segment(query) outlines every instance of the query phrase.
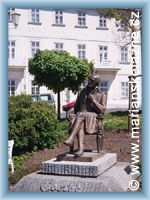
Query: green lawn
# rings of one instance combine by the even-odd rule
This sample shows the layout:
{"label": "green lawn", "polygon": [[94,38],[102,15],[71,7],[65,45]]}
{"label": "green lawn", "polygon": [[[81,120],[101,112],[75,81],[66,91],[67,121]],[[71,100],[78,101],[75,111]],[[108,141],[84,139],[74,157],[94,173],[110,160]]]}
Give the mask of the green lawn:
{"label": "green lawn", "polygon": [[[113,113],[105,113],[104,120],[104,130],[108,131],[106,130],[121,129],[127,129],[128,127],[128,112],[115,112]],[[139,117],[140,121],[140,129],[142,126],[142,116],[140,113]]]}
{"label": "green lawn", "polygon": [[[113,112],[109,113],[105,113],[104,118],[104,130],[106,131],[110,130],[123,129],[127,129],[128,127],[128,112]],[[62,122],[60,122],[60,128],[62,125],[64,131],[66,128],[67,130],[68,124],[67,120],[62,120]],[[139,114],[140,125],[140,129],[142,126],[142,114]]]}

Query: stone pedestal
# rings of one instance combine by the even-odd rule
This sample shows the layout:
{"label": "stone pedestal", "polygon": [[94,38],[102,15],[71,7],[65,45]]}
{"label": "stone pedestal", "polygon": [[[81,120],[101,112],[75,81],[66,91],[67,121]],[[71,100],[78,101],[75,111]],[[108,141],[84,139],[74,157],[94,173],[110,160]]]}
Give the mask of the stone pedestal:
{"label": "stone pedestal", "polygon": [[[102,154],[98,155],[101,156],[101,157],[97,159],[92,162],[69,161],[65,161],[63,160],[59,161],[55,158],[42,163],[42,166],[41,173],[45,174],[62,175],[76,176],[89,177],[96,177],[101,174],[116,163],[117,161],[117,155],[115,154],[107,153],[102,156],[100,155]],[[88,153],[89,156],[88,157],[89,158],[93,156],[93,154],[89,155],[91,153]],[[80,159],[87,157],[87,156],[82,156]],[[68,157],[69,159],[69,156]]]}
{"label": "stone pedestal", "polygon": [[[129,163],[123,162],[117,162],[117,155],[113,153],[103,153],[97,154],[94,153],[90,154],[89,153],[85,154],[80,158],[75,158],[70,155],[64,155],[47,161],[42,163],[42,169],[39,171],[28,175],[22,178],[14,187],[13,191],[18,192],[121,192],[128,191],[130,181],[132,180],[131,173],[131,168]],[[73,161],[68,161],[69,158]],[[94,160],[90,162],[89,160]]]}
{"label": "stone pedestal", "polygon": [[35,173],[30,174],[24,177],[15,185],[14,190],[16,192],[123,192],[127,191],[129,187],[129,183],[132,178],[130,174],[127,173],[126,168],[129,168],[129,163],[123,163],[118,162],[118,163],[114,165],[102,174],[95,178],[87,177],[86,178],[74,176],[67,176],[53,175],[41,174],[40,171]]}

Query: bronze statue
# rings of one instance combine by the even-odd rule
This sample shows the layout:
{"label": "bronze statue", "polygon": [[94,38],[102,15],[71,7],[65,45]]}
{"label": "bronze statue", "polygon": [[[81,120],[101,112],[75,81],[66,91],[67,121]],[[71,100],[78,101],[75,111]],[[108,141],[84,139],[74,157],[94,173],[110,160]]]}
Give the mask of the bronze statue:
{"label": "bronze statue", "polygon": [[65,144],[71,147],[72,147],[74,142],[75,136],[77,136],[79,148],[77,152],[75,152],[75,156],[79,156],[83,155],[84,149],[83,144],[85,132],[91,134],[99,132],[100,134],[101,139],[101,143],[100,145],[102,149],[103,135],[103,134],[101,130],[103,129],[103,117],[106,107],[106,105],[107,99],[105,94],[99,90],[97,86],[99,85],[100,80],[100,76],[94,73],[90,76],[88,81],[88,85],[84,88],[79,93],[77,98],[75,107],[69,112],[68,111],[67,118],[69,119],[70,123],[70,129],[69,127],[70,137],[63,143]]}

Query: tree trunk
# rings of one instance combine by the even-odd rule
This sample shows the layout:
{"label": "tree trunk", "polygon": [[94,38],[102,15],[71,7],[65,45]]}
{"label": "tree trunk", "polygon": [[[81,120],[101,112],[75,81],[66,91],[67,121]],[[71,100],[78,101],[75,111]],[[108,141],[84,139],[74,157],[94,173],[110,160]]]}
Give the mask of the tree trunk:
{"label": "tree trunk", "polygon": [[57,112],[58,120],[60,120],[60,92],[58,92],[57,95]]}

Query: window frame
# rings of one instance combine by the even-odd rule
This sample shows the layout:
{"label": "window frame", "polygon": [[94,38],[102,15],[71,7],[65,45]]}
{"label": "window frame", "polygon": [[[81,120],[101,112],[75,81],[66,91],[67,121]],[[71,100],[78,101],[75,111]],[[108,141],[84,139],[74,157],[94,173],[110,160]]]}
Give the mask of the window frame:
{"label": "window frame", "polygon": [[[31,95],[40,95],[40,87],[34,83],[34,80],[31,80]],[[33,91],[34,89],[34,93]],[[38,91],[38,92],[37,93],[37,91]]]}
{"label": "window frame", "polygon": [[[53,10],[53,20],[54,24],[53,22],[52,26],[55,26],[58,27],[56,26],[61,27],[65,27],[64,20],[64,11],[61,9],[56,9],[58,10]],[[56,16],[58,18],[56,21]],[[56,13],[57,12],[59,13]],[[63,13],[60,13],[61,12]]]}
{"label": "window frame", "polygon": [[[98,27],[95,29],[100,30],[109,30],[107,23],[108,23],[107,16],[106,18],[103,14],[99,14],[98,19]],[[100,23],[100,21],[101,21],[101,22]],[[101,23],[103,24],[100,24]],[[104,25],[105,24],[107,25]]]}
{"label": "window frame", "polygon": [[[64,51],[64,43],[60,42],[56,42],[53,44],[55,44],[55,50],[60,51]],[[56,47],[57,46],[58,44],[58,47]]]}
{"label": "window frame", "polygon": [[[38,41],[32,40],[34,41],[30,41],[31,45],[31,58],[33,58],[34,54],[37,53],[37,52],[40,48],[40,42]],[[32,44],[35,43],[35,45],[33,48]],[[36,45],[39,44],[38,47]]]}
{"label": "window frame", "polygon": [[61,10],[56,10],[55,13],[55,24],[58,25],[63,25],[63,11]]}
{"label": "window frame", "polygon": [[[99,86],[100,90],[106,94],[107,95],[108,94],[109,86],[109,80],[101,80],[99,84]],[[102,87],[102,83],[108,83],[106,85],[104,84]]]}
{"label": "window frame", "polygon": [[[128,99],[129,97],[129,83],[127,81],[123,81],[119,83],[121,83],[121,99]],[[125,84],[124,86],[122,85]],[[123,93],[124,93],[124,94],[123,95]]]}
{"label": "window frame", "polygon": [[[8,59],[15,59],[16,55],[16,40],[11,39],[13,40],[8,40]],[[14,43],[14,45],[11,44]]]}
{"label": "window frame", "polygon": [[30,21],[27,23],[30,24],[37,25],[41,25],[40,18],[40,9],[34,8],[30,10]]}
{"label": "window frame", "polygon": [[[8,96],[15,96],[16,92],[16,80],[14,79],[9,79],[8,82]],[[14,84],[11,83],[14,82]],[[14,88],[14,90],[11,89]]]}
{"label": "window frame", "polygon": [[130,64],[129,59],[129,51],[127,46],[123,46],[125,47],[120,47],[120,59],[119,64]]}
{"label": "window frame", "polygon": [[86,58],[86,44],[79,44],[77,45],[78,49],[78,59],[83,60],[87,59]]}
{"label": "window frame", "polygon": [[87,15],[85,11],[77,11],[77,26],[76,24],[75,28],[85,28],[83,29],[88,28],[86,24],[87,24],[87,22],[86,15]]}
{"label": "window frame", "polygon": [[127,28],[120,20],[119,22],[117,22],[118,31],[127,32],[129,32],[128,26]]}
{"label": "window frame", "polygon": [[99,45],[99,60],[100,64],[102,64],[104,60],[108,60],[108,46],[104,45]]}

